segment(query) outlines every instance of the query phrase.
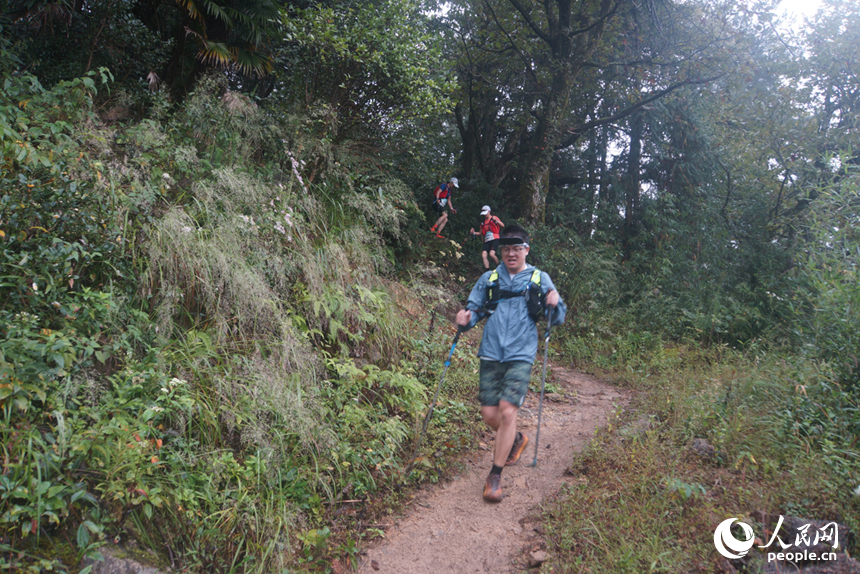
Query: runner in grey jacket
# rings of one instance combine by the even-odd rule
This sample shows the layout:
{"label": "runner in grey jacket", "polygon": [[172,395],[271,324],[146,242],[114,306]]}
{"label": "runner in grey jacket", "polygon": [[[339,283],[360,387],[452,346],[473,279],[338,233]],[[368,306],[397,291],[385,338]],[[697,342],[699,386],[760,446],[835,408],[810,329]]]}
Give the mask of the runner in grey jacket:
{"label": "runner in grey jacket", "polygon": [[[525,297],[515,297],[500,301],[495,312],[490,315],[484,328],[482,340],[478,353],[479,357],[500,362],[523,361],[533,364],[538,350],[538,333],[537,324],[529,318]],[[478,279],[469,296],[466,309],[473,312],[467,330],[473,327],[487,314],[480,311],[487,304],[487,287],[492,271],[487,271]],[[526,263],[525,268],[512,277],[504,265],[498,267],[498,285],[501,290],[520,292],[528,288],[535,267]],[[567,307],[560,297],[553,314],[553,326],[561,325],[564,321]],[[540,289],[545,294],[556,289],[548,273],[541,271]]]}
{"label": "runner in grey jacket", "polygon": [[[528,437],[516,429],[517,414],[526,394],[538,346],[538,330],[535,322],[529,315],[526,298],[519,294],[529,289],[535,268],[524,261],[529,252],[528,235],[521,227],[514,225],[506,228],[501,233],[500,244],[503,263],[497,270],[496,289],[506,293],[507,297],[499,299],[485,326],[479,354],[481,361],[479,399],[483,420],[496,431],[493,466],[487,479],[483,494],[484,500],[498,503],[503,497],[500,485],[501,468],[517,462],[528,441]],[[470,294],[466,307],[457,314],[456,323],[467,330],[473,327],[489,311],[485,308],[489,302],[488,287],[493,271],[487,271],[479,279]],[[565,320],[566,308],[549,276],[540,272],[540,289],[544,296],[546,306],[554,308],[552,325],[560,325]]]}

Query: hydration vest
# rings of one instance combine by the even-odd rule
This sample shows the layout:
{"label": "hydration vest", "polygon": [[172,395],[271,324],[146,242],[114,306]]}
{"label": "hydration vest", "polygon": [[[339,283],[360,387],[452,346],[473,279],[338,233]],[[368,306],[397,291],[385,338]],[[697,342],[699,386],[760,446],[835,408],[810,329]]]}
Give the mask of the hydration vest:
{"label": "hydration vest", "polygon": [[487,302],[485,305],[486,310],[490,313],[494,312],[500,300],[517,297],[525,297],[527,306],[528,313],[531,319],[536,322],[542,318],[544,314],[545,305],[544,301],[545,297],[541,289],[540,281],[541,277],[541,270],[534,268],[529,284],[523,291],[512,291],[501,289],[498,284],[498,269],[493,270],[488,280],[487,289]]}
{"label": "hydration vest", "polygon": [[481,224],[481,236],[484,237],[486,236],[487,232],[492,232],[494,236],[494,239],[498,239],[500,230],[499,222],[500,220],[495,216],[491,216],[491,218]]}
{"label": "hydration vest", "polygon": [[[447,184],[443,183],[438,186],[434,189],[433,193],[433,197],[434,203],[438,201],[446,200],[451,196],[451,191]],[[436,190],[442,190],[437,199],[436,195]],[[442,204],[444,207],[444,202]]]}

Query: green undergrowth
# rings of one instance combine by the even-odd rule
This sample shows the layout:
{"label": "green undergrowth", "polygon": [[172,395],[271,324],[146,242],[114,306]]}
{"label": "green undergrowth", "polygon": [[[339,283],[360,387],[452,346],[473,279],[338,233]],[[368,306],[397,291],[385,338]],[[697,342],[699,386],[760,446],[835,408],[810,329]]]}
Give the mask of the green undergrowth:
{"label": "green undergrowth", "polygon": [[[416,454],[415,445],[455,330],[440,318],[428,330],[429,309],[448,299],[465,278],[450,277],[457,251],[454,244],[435,245],[416,230],[419,213],[408,188],[374,161],[352,155],[348,146],[328,146],[313,118],[262,112],[249,98],[229,91],[224,78],[208,78],[178,107],[156,97],[149,117],[126,125],[101,123],[92,109],[110,87],[109,73],[102,71],[47,89],[26,75],[7,78],[0,102],[0,180],[0,511],[0,570],[88,572],[84,560],[100,560],[102,550],[152,549],[158,567],[194,572],[326,572],[337,562],[354,562],[360,542],[383,533],[370,527],[385,513],[403,503],[418,484],[440,480],[472,442],[477,417],[473,402],[476,360],[464,341],[449,371],[422,449]],[[397,254],[406,245],[429,260],[415,272],[406,274]],[[313,183],[300,169],[316,165]]]}
{"label": "green undergrowth", "polygon": [[[722,348],[703,349],[691,346],[642,345],[642,335],[632,335],[629,344],[606,348],[602,359],[589,362],[602,378],[633,391],[632,403],[619,410],[572,465],[573,479],[543,511],[547,546],[550,552],[548,571],[605,573],[676,572],[711,572],[719,570],[719,559],[712,540],[715,527],[726,518],[737,517],[751,524],[759,537],[763,534],[762,516],[794,515],[807,519],[837,520],[858,533],[860,466],[856,448],[860,437],[860,400],[833,382],[833,373],[825,365],[788,358],[772,352],[737,352]],[[693,450],[693,439],[705,439],[712,449]],[[856,542],[847,550],[856,552]]]}

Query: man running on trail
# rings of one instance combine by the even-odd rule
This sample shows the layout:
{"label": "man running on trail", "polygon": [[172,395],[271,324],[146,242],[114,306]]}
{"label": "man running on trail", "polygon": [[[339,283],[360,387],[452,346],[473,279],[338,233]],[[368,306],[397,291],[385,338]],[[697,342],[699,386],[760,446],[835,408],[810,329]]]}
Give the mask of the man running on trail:
{"label": "man running on trail", "polygon": [[503,497],[500,484],[502,468],[518,461],[528,442],[528,437],[516,430],[517,414],[527,392],[532,367],[538,348],[538,331],[536,323],[545,308],[554,308],[552,323],[557,326],[563,323],[567,309],[549,276],[526,263],[525,259],[529,252],[529,237],[525,230],[513,224],[501,232],[500,244],[503,263],[495,270],[485,272],[478,280],[471,292],[465,309],[458,312],[455,323],[467,330],[475,326],[480,319],[489,314],[478,355],[481,360],[479,394],[482,418],[496,433],[493,462],[483,493],[484,500],[498,503]]}
{"label": "man running on trail", "polygon": [[491,210],[488,205],[483,205],[480,215],[485,216],[478,233],[473,228],[469,230],[472,235],[479,235],[483,237],[483,242],[482,258],[485,270],[489,270],[490,266],[488,257],[493,260],[496,266],[500,265],[496,255],[498,248],[500,233],[500,228],[505,227],[505,225],[498,217],[491,215]]}
{"label": "man running on trail", "polygon": [[456,214],[457,212],[451,201],[452,190],[459,187],[458,178],[452,177],[447,182],[442,184],[435,188],[434,193],[434,200],[432,204],[434,209],[439,216],[435,223],[431,228],[431,232],[435,233],[437,238],[443,238],[441,233],[448,220],[448,215],[445,209],[446,205],[450,207],[452,212]]}

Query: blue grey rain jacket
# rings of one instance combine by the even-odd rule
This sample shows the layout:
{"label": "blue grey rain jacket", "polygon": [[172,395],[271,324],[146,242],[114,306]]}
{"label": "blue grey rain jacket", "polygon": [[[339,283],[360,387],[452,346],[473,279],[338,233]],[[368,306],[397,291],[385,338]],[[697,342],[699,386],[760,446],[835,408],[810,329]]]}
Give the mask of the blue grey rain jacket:
{"label": "blue grey rain jacket", "polygon": [[[500,300],[494,313],[490,314],[484,329],[481,345],[478,352],[478,356],[485,359],[502,362],[523,361],[533,364],[538,350],[538,332],[536,324],[529,316],[525,297],[521,296]],[[472,314],[471,320],[466,330],[475,326],[484,316],[479,310],[488,302],[487,284],[492,271],[486,271],[478,280],[471,292],[466,307]],[[525,269],[511,277],[505,265],[498,265],[498,283],[501,290],[520,292],[528,288],[535,267],[527,264]],[[560,299],[553,315],[553,326],[563,324],[566,314],[566,304]],[[556,287],[546,272],[541,272],[540,290],[545,294]]]}

